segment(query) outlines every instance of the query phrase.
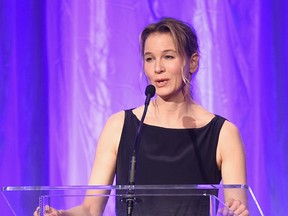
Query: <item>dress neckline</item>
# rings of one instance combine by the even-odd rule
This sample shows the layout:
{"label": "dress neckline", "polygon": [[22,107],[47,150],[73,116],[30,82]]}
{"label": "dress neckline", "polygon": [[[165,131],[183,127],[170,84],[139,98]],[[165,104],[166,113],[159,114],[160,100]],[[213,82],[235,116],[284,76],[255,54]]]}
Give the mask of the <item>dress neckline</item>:
{"label": "dress neckline", "polygon": [[[214,117],[206,124],[200,127],[188,128],[175,128],[165,127],[143,123],[143,126],[153,128],[173,130],[185,130],[183,131],[188,130],[199,130],[204,129],[206,128],[214,122],[219,116],[215,114],[214,113]],[[140,121],[137,116],[133,113],[133,109],[131,109],[130,112],[132,113],[133,117],[137,122],[138,123],[140,123]]]}

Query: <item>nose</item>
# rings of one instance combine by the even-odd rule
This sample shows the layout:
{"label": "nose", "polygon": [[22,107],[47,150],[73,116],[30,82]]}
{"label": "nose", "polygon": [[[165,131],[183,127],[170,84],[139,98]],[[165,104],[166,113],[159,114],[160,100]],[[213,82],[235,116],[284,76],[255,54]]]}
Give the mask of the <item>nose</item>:
{"label": "nose", "polygon": [[157,74],[163,73],[165,70],[165,69],[160,60],[156,60],[155,63],[154,68],[154,72]]}

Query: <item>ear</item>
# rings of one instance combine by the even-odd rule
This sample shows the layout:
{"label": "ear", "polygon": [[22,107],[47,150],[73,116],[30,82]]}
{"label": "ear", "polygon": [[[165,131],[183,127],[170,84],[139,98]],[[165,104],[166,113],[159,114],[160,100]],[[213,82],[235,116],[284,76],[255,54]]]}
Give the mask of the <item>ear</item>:
{"label": "ear", "polygon": [[192,74],[198,70],[199,64],[199,56],[198,52],[196,52],[193,54],[192,55],[190,59],[190,73]]}

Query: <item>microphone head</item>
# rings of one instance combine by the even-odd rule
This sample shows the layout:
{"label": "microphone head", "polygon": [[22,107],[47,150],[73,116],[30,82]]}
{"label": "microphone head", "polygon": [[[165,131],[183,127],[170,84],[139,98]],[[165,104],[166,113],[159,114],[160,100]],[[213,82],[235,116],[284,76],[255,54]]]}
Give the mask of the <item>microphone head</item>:
{"label": "microphone head", "polygon": [[154,86],[150,84],[150,85],[147,86],[145,90],[145,95],[148,96],[148,95],[152,98],[155,94],[156,89],[155,88]]}

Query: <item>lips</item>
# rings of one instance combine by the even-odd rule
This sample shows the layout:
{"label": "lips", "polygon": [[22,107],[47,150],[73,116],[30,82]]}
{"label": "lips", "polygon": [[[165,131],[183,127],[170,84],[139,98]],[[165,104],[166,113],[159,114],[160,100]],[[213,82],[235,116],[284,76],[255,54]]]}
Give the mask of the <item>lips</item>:
{"label": "lips", "polygon": [[158,88],[163,87],[168,83],[169,79],[167,78],[163,78],[155,80],[156,87],[160,87]]}

